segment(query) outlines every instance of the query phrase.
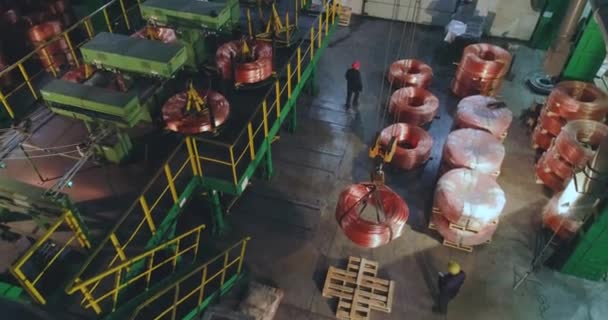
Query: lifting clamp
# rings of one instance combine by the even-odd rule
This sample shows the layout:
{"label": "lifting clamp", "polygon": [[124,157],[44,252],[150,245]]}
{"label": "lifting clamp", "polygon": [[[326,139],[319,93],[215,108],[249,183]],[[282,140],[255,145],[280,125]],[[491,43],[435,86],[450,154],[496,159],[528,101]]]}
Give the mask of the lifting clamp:
{"label": "lifting clamp", "polygon": [[216,130],[215,123],[215,118],[212,110],[207,105],[204,99],[200,94],[194,87],[192,79],[188,84],[187,96],[186,113],[192,113],[190,112],[198,113],[209,116],[209,120],[214,132]]}
{"label": "lifting clamp", "polygon": [[392,137],[387,146],[383,146],[381,142],[381,135],[378,131],[374,140],[374,145],[370,148],[368,153],[370,158],[374,159],[375,163],[374,171],[372,171],[371,175],[371,179],[374,184],[379,185],[384,185],[385,177],[383,169],[383,165],[391,162],[396,151],[397,143],[396,137]]}

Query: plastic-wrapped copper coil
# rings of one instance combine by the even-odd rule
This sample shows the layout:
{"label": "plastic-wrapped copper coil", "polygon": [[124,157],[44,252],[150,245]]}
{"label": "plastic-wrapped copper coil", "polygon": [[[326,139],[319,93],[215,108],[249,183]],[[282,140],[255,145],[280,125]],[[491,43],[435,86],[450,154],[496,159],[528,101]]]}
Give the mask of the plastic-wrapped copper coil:
{"label": "plastic-wrapped copper coil", "polygon": [[403,123],[398,123],[389,126],[381,131],[380,142],[383,147],[387,147],[394,136],[397,144],[396,150],[391,163],[394,167],[409,170],[424,164],[430,158],[433,140],[429,133],[420,127]]}
{"label": "plastic-wrapped copper coil", "polygon": [[443,216],[437,213],[432,213],[431,220],[438,232],[444,239],[457,244],[467,246],[473,246],[486,243],[491,240],[498,226],[498,219],[490,223],[485,225],[475,232],[460,229],[452,228],[450,222]]}
{"label": "plastic-wrapped copper coil", "polygon": [[544,226],[555,232],[558,237],[565,240],[572,239],[577,233],[583,224],[583,222],[568,216],[566,213],[560,214],[558,206],[560,198],[562,194],[561,192],[554,195],[543,209],[542,214],[542,219]]}
{"label": "plastic-wrapped copper coil", "polygon": [[[358,183],[350,186],[343,190],[339,197],[335,213],[336,219],[340,227],[348,238],[357,245],[368,248],[374,248],[386,244],[402,235],[407,220],[409,216],[409,208],[403,199],[396,193],[386,186],[377,186],[371,183]],[[374,207],[383,212],[382,216],[377,217],[374,219],[368,219],[362,214],[367,207]]]}
{"label": "plastic-wrapped copper coil", "polygon": [[501,140],[505,138],[513,118],[512,112],[501,102],[492,97],[478,95],[465,97],[459,102],[454,122],[457,128],[470,128],[484,130],[490,133]]}
{"label": "plastic-wrapped copper coil", "polygon": [[395,115],[399,122],[402,122],[414,125],[421,126],[432,121],[438,112],[439,102],[437,98],[430,92],[423,88],[417,87],[407,87],[396,90],[392,95],[390,99],[389,109],[392,114]]}
{"label": "plastic-wrapped copper coil", "polygon": [[468,169],[462,168],[451,170],[444,174],[439,180],[436,187],[434,198],[434,207],[444,218],[453,223],[459,225],[467,225],[470,229],[478,230],[489,224],[493,223],[500,215],[505,206],[506,200],[504,192],[492,176]]}
{"label": "plastic-wrapped copper coil", "polygon": [[535,169],[536,173],[537,183],[546,185],[550,189],[556,192],[562,191],[565,187],[565,180],[556,174],[549,168],[545,165],[546,162],[544,158],[547,154],[543,154],[537,163]]}
{"label": "plastic-wrapped copper coil", "polygon": [[505,149],[501,142],[491,134],[487,132],[475,129],[459,129],[449,134],[443,148],[442,163],[445,167],[444,169],[466,168],[496,177],[500,174],[501,166],[505,156]]}
{"label": "plastic-wrapped copper coil", "polygon": [[542,130],[546,131],[552,135],[555,136],[559,135],[560,131],[567,121],[559,116],[551,115],[553,114],[544,107],[539,117],[539,121],[538,122]]}
{"label": "plastic-wrapped copper coil", "polygon": [[503,76],[508,72],[511,61],[511,54],[507,51],[499,47],[489,44],[481,43],[469,45],[465,48],[455,76],[452,82],[452,92],[457,96],[463,97],[476,94],[480,94],[490,96],[495,95],[501,85]]}
{"label": "plastic-wrapped copper coil", "polygon": [[[86,70],[87,66],[85,65],[81,65],[81,66],[73,68],[66,72],[61,78],[62,79],[69,82],[78,83],[82,83],[87,80],[87,74]],[[93,66],[88,66],[90,74],[91,73],[92,74],[95,70]]]}
{"label": "plastic-wrapped copper coil", "polygon": [[174,29],[154,26],[147,26],[132,34],[131,37],[142,39],[146,39],[155,40],[165,43],[177,43],[177,36]]}
{"label": "plastic-wrapped copper coil", "polygon": [[199,90],[198,93],[205,103],[207,108],[211,112],[198,112],[194,107],[189,111],[185,110],[188,102],[187,92],[181,92],[171,97],[163,106],[162,111],[163,119],[167,125],[167,129],[176,132],[189,135],[213,131],[224,123],[229,116],[230,108],[228,101],[224,96],[216,92],[209,90]]}
{"label": "plastic-wrapped copper coil", "polygon": [[565,180],[569,179],[573,174],[574,169],[567,161],[560,156],[555,147],[551,147],[539,160],[540,164],[539,165],[547,168],[556,175],[562,179]]}
{"label": "plastic-wrapped copper coil", "polygon": [[601,90],[589,83],[577,81],[565,81],[557,84],[548,97],[546,104],[549,111],[556,112],[563,118],[567,120],[572,120],[585,119],[599,121],[603,121],[608,111],[608,96]]}
{"label": "plastic-wrapped copper coil", "polygon": [[533,149],[546,150],[551,146],[552,142],[555,137],[553,136],[548,132],[543,131],[542,127],[538,124],[533,131],[531,136],[532,144]]}
{"label": "plastic-wrapped copper coil", "polygon": [[237,40],[226,43],[219,47],[216,53],[216,63],[221,77],[225,80],[233,80],[237,83],[250,84],[260,82],[267,79],[273,75],[273,50],[271,44],[260,40],[256,40],[246,41],[251,53],[250,57],[242,55],[243,41]]}
{"label": "plastic-wrapped copper coil", "polygon": [[426,88],[430,85],[433,75],[431,67],[421,61],[413,59],[407,59],[403,60],[399,60],[392,63],[387,74],[388,81],[395,87],[399,88],[411,86]]}
{"label": "plastic-wrapped copper coil", "polygon": [[559,135],[555,140],[555,148],[560,156],[575,167],[581,167],[594,157],[595,151],[602,140],[608,136],[608,126],[600,122],[589,120],[574,120],[567,123],[562,129]]}

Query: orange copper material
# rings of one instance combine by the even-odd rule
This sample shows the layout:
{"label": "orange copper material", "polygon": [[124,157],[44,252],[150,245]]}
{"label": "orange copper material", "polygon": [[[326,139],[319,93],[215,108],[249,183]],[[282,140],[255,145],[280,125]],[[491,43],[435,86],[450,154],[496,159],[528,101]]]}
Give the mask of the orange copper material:
{"label": "orange copper material", "polygon": [[391,83],[393,87],[399,88],[411,86],[426,88],[430,85],[433,75],[431,67],[421,61],[413,59],[406,59],[404,60],[398,60],[391,64],[387,76],[389,83]]}
{"label": "orange copper material", "polygon": [[556,116],[546,108],[543,108],[539,117],[538,122],[540,127],[544,130],[549,133],[553,136],[558,136],[562,128],[566,124],[566,120],[558,116]]}
{"label": "orange copper material", "polygon": [[167,129],[184,134],[191,135],[206,132],[211,132],[225,123],[229,115],[230,107],[226,98],[222,95],[216,92],[209,90],[199,90],[198,93],[205,103],[207,112],[204,111],[200,112],[193,107],[190,111],[186,110],[188,100],[188,96],[187,92],[182,92],[173,96],[163,105],[162,112],[163,119],[167,125]]}
{"label": "orange copper material", "polygon": [[394,136],[397,144],[395,153],[391,162],[391,165],[405,170],[409,170],[424,164],[430,157],[433,140],[431,136],[423,129],[419,127],[402,123],[398,123],[387,127],[381,132],[380,139],[381,145],[386,148]]}
{"label": "orange copper material", "polygon": [[[61,78],[62,79],[69,82],[80,83],[82,83],[88,79],[86,70],[87,66],[86,65],[82,65],[79,67],[73,68],[66,72]],[[89,71],[91,74],[95,71],[94,67],[88,65]]]}
{"label": "orange copper material", "polygon": [[475,95],[464,98],[458,104],[455,120],[456,127],[461,128],[470,128],[484,130],[490,133],[501,140],[505,138],[513,118],[512,112],[501,102],[493,98],[479,95]]}
{"label": "orange copper material", "polygon": [[395,117],[398,121],[414,125],[421,126],[432,121],[438,112],[439,102],[437,98],[431,93],[425,89],[418,87],[407,87],[399,89],[393,93],[390,99],[389,110]]}
{"label": "orange copper material", "polygon": [[543,154],[537,163],[535,171],[536,171],[537,183],[543,184],[552,190],[556,192],[562,191],[565,187],[565,180],[558,176],[558,175],[551,171],[551,169],[545,166],[546,161],[542,158],[546,157],[546,154]]}
{"label": "orange copper material", "polygon": [[[396,193],[386,186],[382,185],[378,186],[371,183],[360,183],[349,186],[342,191],[339,197],[335,212],[336,219],[340,227],[348,238],[357,245],[368,248],[375,248],[386,244],[402,235],[407,220],[409,216],[409,208],[403,199]],[[375,214],[375,218],[369,218],[365,216],[365,210],[368,206],[378,210],[372,210]]]}
{"label": "orange copper material", "polygon": [[177,43],[177,36],[174,29],[161,27],[151,26],[149,25],[145,27],[132,34],[131,37],[143,39],[147,39],[159,41],[165,43]]}
{"label": "orange copper material", "polygon": [[545,132],[544,132],[540,125],[537,125],[532,133],[532,147],[535,149],[543,150],[547,150],[551,146],[552,142],[555,137],[550,134],[551,133]]}
{"label": "orange copper material", "polygon": [[499,140],[491,134],[487,132],[475,129],[460,129],[450,133],[444,145],[442,159],[443,170],[459,168],[466,168],[496,177],[499,175],[505,155],[505,148]]}
{"label": "orange copper material", "polygon": [[571,164],[570,164],[560,156],[555,147],[551,147],[539,160],[540,164],[539,165],[549,169],[549,170],[562,179],[565,180],[569,179],[573,175],[574,170]]}
{"label": "orange copper material", "polygon": [[508,72],[512,57],[509,52],[495,45],[481,43],[467,46],[464,50],[463,55],[452,83],[452,91],[456,96],[463,97],[478,94],[489,96],[494,96],[500,88],[504,75]]}
{"label": "orange copper material", "polygon": [[491,240],[498,226],[498,220],[492,222],[482,227],[476,232],[474,232],[452,228],[449,221],[444,217],[436,212],[431,215],[431,221],[435,226],[439,234],[446,240],[465,246],[473,246],[486,243]]}
{"label": "orange copper material", "polygon": [[555,148],[559,156],[575,167],[581,167],[594,157],[597,148],[603,139],[608,136],[608,126],[600,122],[589,120],[575,120],[567,123],[562,130],[560,134],[555,141]]}
{"label": "orange copper material", "polygon": [[[54,42],[49,44],[41,50],[39,51],[38,55],[44,69],[48,71],[53,69],[58,70],[60,66],[65,63],[66,59],[59,41]],[[46,42],[55,36],[54,28],[57,27],[50,23],[45,23],[31,27],[28,32],[28,36],[31,42],[34,47],[41,47]]]}
{"label": "orange copper material", "polygon": [[542,219],[544,226],[555,232],[558,237],[565,240],[572,239],[577,233],[583,224],[583,222],[570,217],[566,214],[560,214],[558,209],[559,199],[563,193],[556,193],[550,200],[547,205],[543,208],[542,215]]}
{"label": "orange copper material", "polygon": [[273,50],[271,44],[260,40],[251,40],[246,42],[250,50],[250,55],[243,55],[243,41],[237,40],[223,44],[216,52],[216,63],[221,77],[225,80],[233,80],[237,83],[250,84],[260,82],[267,79],[272,76],[274,68],[273,65]]}
{"label": "orange copper material", "polygon": [[596,87],[592,84],[578,81],[565,81],[557,84],[548,97],[546,102],[547,110],[557,114],[565,120],[574,120],[585,119],[599,121],[603,121],[608,111],[608,96],[601,90]]}

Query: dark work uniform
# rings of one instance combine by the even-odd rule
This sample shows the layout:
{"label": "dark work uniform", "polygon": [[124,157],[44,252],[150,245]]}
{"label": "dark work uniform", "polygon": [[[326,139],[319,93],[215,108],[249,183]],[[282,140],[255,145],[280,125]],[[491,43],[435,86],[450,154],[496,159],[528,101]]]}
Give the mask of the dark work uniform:
{"label": "dark work uniform", "polygon": [[347,94],[346,107],[349,108],[351,103],[351,98],[354,94],[353,102],[354,106],[358,104],[358,99],[360,91],[362,91],[362,83],[360,71],[356,69],[352,68],[346,72],[345,77],[347,81]]}
{"label": "dark work uniform", "polygon": [[450,300],[454,298],[458,294],[459,290],[464,282],[466,275],[463,271],[459,271],[461,272],[455,275],[447,274],[439,278],[438,282],[439,288],[440,293],[439,294],[437,308],[440,313],[447,313],[447,306]]}

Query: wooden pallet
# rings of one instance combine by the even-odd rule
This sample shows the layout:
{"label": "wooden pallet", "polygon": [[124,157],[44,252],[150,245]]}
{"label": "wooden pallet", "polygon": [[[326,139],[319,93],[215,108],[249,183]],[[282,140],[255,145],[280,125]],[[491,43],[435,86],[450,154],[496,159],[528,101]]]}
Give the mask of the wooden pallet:
{"label": "wooden pallet", "polygon": [[351,17],[352,13],[352,9],[350,7],[342,6],[339,11],[339,16],[338,25],[341,26],[349,26],[350,24]]}

